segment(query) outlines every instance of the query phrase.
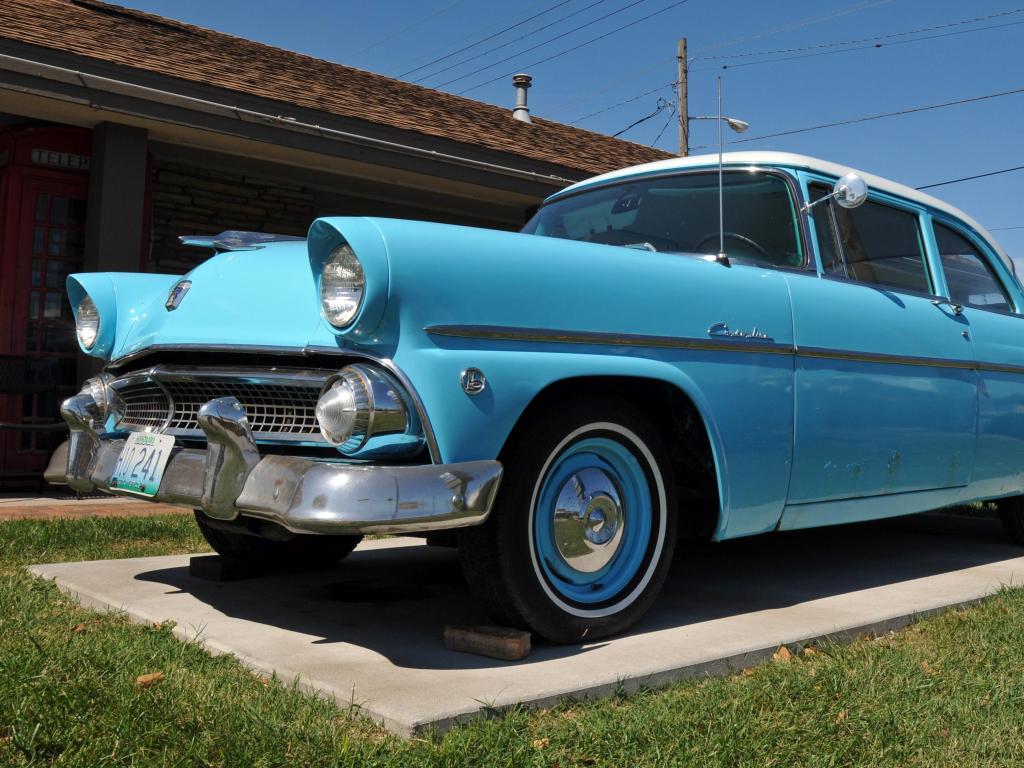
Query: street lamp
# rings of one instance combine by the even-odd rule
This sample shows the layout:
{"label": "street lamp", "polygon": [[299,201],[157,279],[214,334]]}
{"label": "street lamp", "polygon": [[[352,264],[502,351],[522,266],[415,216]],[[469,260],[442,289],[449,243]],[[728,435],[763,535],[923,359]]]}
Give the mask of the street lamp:
{"label": "street lamp", "polygon": [[724,249],[724,215],[723,192],[723,145],[724,147],[722,124],[727,124],[735,133],[744,133],[750,126],[749,122],[736,118],[722,116],[722,77],[717,76],[717,96],[718,114],[713,116],[687,116],[686,120],[716,120],[718,128],[718,147],[719,161],[718,165],[719,185],[719,252],[717,258],[719,262],[728,266],[729,262]]}

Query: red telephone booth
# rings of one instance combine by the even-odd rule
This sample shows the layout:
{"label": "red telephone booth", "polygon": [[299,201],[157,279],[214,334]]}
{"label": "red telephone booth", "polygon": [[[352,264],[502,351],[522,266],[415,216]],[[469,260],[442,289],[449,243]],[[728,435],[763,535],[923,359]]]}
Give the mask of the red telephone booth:
{"label": "red telephone booth", "polygon": [[0,131],[0,299],[0,486],[10,487],[40,480],[51,450],[64,434],[44,427],[60,422],[59,401],[78,390],[78,352],[73,319],[65,289],[65,276],[82,268],[91,141],[91,131],[71,127],[35,127]]}

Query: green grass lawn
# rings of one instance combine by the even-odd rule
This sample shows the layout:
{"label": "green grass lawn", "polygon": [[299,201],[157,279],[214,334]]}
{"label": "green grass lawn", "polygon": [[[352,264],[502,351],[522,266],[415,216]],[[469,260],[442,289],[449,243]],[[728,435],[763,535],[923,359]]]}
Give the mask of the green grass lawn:
{"label": "green grass lawn", "polygon": [[[80,609],[49,583],[30,577],[22,567],[28,563],[178,553],[206,549],[190,517],[0,522],[0,765],[311,766],[315,765],[646,766],[1022,765],[1024,754],[1024,592],[1010,589],[976,606],[927,619],[895,635],[827,647],[726,678],[703,680],[593,703],[568,704],[544,711],[519,710],[457,729],[439,737],[402,742],[342,706],[301,694],[282,681],[260,679],[229,657],[210,657],[198,647],[176,641],[167,626],[142,627],[117,616]],[[145,689],[136,687],[137,676],[160,671],[165,679]]]}

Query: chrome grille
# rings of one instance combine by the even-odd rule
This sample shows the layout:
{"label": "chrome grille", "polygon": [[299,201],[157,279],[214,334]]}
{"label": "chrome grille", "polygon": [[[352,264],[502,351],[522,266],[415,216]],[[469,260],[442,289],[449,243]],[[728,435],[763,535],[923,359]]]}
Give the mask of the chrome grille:
{"label": "chrome grille", "polygon": [[208,381],[168,382],[166,386],[174,404],[174,412],[168,425],[169,429],[198,429],[197,415],[200,407],[210,400],[222,397],[235,396],[245,409],[250,425],[254,432],[301,434],[318,434],[319,430],[315,419],[314,410],[320,390],[319,383],[313,387],[284,385],[275,383],[250,383]]}
{"label": "chrome grille", "polygon": [[142,380],[135,384],[117,388],[123,404],[123,416],[121,424],[141,429],[157,430],[163,426],[167,420],[170,412],[170,401],[166,393],[153,381]]}
{"label": "chrome grille", "polygon": [[123,415],[118,424],[119,428],[135,431],[142,430],[165,432],[169,434],[203,436],[197,420],[199,409],[210,400],[231,396],[237,398],[245,409],[253,434],[257,439],[287,441],[323,442],[315,417],[315,406],[324,382],[332,372],[310,371],[215,371],[199,369],[157,368],[124,376],[113,383],[123,404]]}

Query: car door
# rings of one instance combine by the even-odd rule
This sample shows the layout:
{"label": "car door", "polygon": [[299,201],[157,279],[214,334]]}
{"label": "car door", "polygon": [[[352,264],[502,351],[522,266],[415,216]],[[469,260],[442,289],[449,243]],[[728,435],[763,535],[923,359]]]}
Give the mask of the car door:
{"label": "car door", "polygon": [[[900,513],[901,506],[877,502],[878,497],[965,486],[969,480],[973,460],[976,425],[977,376],[966,321],[938,296],[928,256],[921,211],[892,197],[874,194],[861,207],[849,211],[829,202],[814,207],[811,214],[820,260],[818,276],[790,276],[796,352],[795,387],[794,461],[782,528],[812,526]],[[808,190],[814,200],[827,194],[830,187],[811,182]],[[873,500],[857,504],[831,504],[852,499]]]}
{"label": "car door", "polygon": [[970,491],[970,498],[987,498],[1024,493],[1024,316],[1020,288],[992,247],[968,227],[949,217],[937,215],[933,219],[934,250],[939,254],[946,285],[946,295],[961,308],[972,340],[977,362],[979,382],[977,450]]}

